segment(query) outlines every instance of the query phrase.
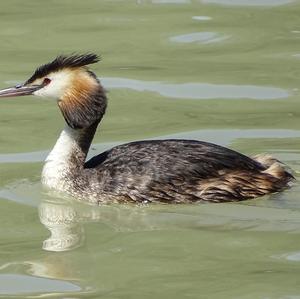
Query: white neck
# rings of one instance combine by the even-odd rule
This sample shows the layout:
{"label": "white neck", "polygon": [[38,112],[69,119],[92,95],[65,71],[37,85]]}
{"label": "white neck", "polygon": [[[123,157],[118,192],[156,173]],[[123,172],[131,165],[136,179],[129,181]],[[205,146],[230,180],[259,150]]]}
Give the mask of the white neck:
{"label": "white neck", "polygon": [[81,151],[78,144],[78,140],[80,136],[80,132],[71,128],[66,126],[60,135],[54,147],[46,159],[44,167],[42,173],[42,183],[48,187],[55,189],[61,190],[65,190],[67,188],[66,183],[68,182],[67,178],[70,176],[70,172],[76,162],[72,161],[76,155]]}

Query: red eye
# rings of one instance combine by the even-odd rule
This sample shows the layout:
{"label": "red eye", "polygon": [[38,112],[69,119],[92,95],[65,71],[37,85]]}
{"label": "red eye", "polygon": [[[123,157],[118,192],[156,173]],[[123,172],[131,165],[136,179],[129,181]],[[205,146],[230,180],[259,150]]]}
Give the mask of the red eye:
{"label": "red eye", "polygon": [[43,85],[48,85],[51,81],[51,79],[47,78],[46,77],[43,81]]}

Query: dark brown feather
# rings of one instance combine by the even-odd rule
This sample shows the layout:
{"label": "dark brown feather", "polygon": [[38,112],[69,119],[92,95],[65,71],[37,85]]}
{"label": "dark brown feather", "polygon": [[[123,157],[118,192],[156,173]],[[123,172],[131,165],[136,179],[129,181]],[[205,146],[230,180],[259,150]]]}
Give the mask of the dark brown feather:
{"label": "dark brown feather", "polygon": [[[293,178],[280,164],[276,165],[277,176],[272,168],[275,164],[265,165],[253,159],[232,150],[213,144],[199,141],[187,140],[155,140],[135,142],[118,146],[89,160],[85,165],[86,173],[90,170],[103,182],[102,198],[105,194],[116,197],[125,198],[134,202],[159,202],[180,203],[201,201],[217,202],[238,201],[256,197],[284,189]],[[101,201],[101,193],[98,200]]]}

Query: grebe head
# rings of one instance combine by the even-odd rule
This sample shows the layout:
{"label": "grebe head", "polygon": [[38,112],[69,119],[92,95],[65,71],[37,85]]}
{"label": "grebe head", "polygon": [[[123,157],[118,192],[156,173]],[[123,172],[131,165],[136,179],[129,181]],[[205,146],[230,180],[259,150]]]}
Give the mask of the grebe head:
{"label": "grebe head", "polygon": [[94,73],[87,69],[87,65],[98,62],[99,58],[96,54],[88,53],[88,54],[65,56],[62,55],[57,57],[51,62],[38,67],[33,74],[24,84],[20,84],[10,88],[0,90],[0,97],[9,97],[31,95],[56,99],[60,109],[68,125],[75,129],[79,129],[88,127],[94,123],[99,122],[105,112],[106,106],[106,98],[105,93],[99,81]]}

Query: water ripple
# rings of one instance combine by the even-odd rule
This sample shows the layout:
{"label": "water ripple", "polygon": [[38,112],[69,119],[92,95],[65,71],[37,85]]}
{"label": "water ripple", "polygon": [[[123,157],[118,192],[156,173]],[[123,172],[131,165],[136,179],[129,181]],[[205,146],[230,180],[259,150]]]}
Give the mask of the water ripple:
{"label": "water ripple", "polygon": [[101,80],[106,89],[125,88],[142,92],[145,91],[156,92],[163,96],[172,98],[201,99],[254,99],[261,100],[287,98],[289,96],[289,92],[281,88],[261,86],[249,85],[214,84],[206,83],[186,83],[176,84],[153,81],[146,81],[123,78],[111,77],[101,78]]}
{"label": "water ripple", "polygon": [[152,3],[155,4],[188,4],[192,2],[189,0],[152,0]]}
{"label": "water ripple", "polygon": [[224,40],[229,38],[229,36],[223,36],[218,33],[214,32],[194,32],[196,33],[192,33],[170,37],[170,41],[174,42],[185,43],[192,43],[197,42],[202,44],[206,44],[220,42]]}
{"label": "water ripple", "polygon": [[28,293],[53,292],[69,292],[80,291],[81,289],[80,287],[70,282],[53,279],[49,279],[17,274],[0,274],[0,294],[13,295]]}
{"label": "water ripple", "polygon": [[202,21],[207,21],[213,19],[211,17],[207,16],[193,16],[192,18],[193,20]]}
{"label": "water ripple", "polygon": [[279,258],[283,258],[289,261],[298,262],[300,262],[300,252],[294,252],[290,253],[284,254],[280,256],[276,256]]}
{"label": "water ripple", "polygon": [[296,0],[202,0],[202,3],[213,4],[227,5],[234,6],[279,6],[289,4],[294,2]]}

